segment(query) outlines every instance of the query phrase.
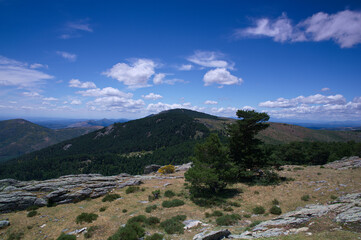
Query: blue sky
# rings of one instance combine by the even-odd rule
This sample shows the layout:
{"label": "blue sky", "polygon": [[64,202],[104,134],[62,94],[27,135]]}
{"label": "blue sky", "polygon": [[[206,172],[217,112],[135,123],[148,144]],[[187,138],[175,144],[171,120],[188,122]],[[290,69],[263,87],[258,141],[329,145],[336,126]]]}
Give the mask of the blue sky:
{"label": "blue sky", "polygon": [[0,0],[0,117],[6,118],[23,117],[107,118],[136,118],[172,108],[187,108],[220,116],[235,116],[236,109],[251,109],[268,112],[272,118],[306,121],[332,121],[361,120],[361,1],[145,1],[38,1]]}

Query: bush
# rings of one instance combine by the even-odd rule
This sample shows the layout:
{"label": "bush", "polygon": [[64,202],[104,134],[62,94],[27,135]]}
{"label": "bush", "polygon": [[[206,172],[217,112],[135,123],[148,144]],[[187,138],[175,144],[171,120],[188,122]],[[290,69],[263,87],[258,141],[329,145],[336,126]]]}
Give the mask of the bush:
{"label": "bush", "polygon": [[276,199],[275,198],[272,202],[272,205],[279,205],[280,202]]}
{"label": "bush", "polygon": [[107,208],[108,207],[101,207],[99,210],[100,212],[104,212]]}
{"label": "bush", "polygon": [[145,240],[163,240],[163,235],[162,235],[158,233],[154,233],[153,235],[149,236],[146,237]]}
{"label": "bush", "polygon": [[129,210],[126,209],[123,209],[122,212],[125,213]]}
{"label": "bush", "polygon": [[230,212],[235,210],[231,207],[224,207],[223,210],[225,211],[227,211]]}
{"label": "bush", "polygon": [[16,233],[11,233],[7,239],[8,240],[19,240],[23,238],[24,234],[23,232],[20,232]]}
{"label": "bush", "polygon": [[81,213],[81,214],[77,216],[76,221],[77,224],[85,222],[90,223],[94,221],[98,218],[98,215],[93,213]]}
{"label": "bush", "polygon": [[331,195],[330,197],[332,200],[336,200],[338,197],[334,195]]}
{"label": "bush", "polygon": [[140,191],[140,187],[136,186],[129,186],[126,190],[126,194],[134,193],[135,192]]}
{"label": "bush", "polygon": [[27,217],[33,217],[37,215],[39,213],[35,210],[28,212]]}
{"label": "bush", "polygon": [[135,216],[129,219],[128,218],[127,224],[136,223],[145,223],[147,220],[146,216],[142,215],[137,215],[139,216]]}
{"label": "bush", "polygon": [[174,197],[176,194],[171,190],[167,190],[166,192],[165,190],[164,196],[170,198]]}
{"label": "bush", "polygon": [[164,166],[158,169],[158,173],[164,174],[168,174],[176,172],[175,171],[175,167],[172,165],[168,165]]}
{"label": "bush", "polygon": [[33,205],[31,206],[30,206],[26,209],[28,212],[37,210],[38,208],[39,210],[39,206]]}
{"label": "bush", "polygon": [[310,200],[310,196],[308,195],[303,195],[301,198],[301,200],[305,201],[309,201]]}
{"label": "bush", "polygon": [[242,207],[240,206],[242,205],[237,202],[233,202],[231,201],[227,203],[230,204],[228,205],[235,207]]}
{"label": "bush", "polygon": [[59,240],[76,240],[76,236],[75,235],[71,235],[63,233],[61,233],[61,235],[56,239]]}
{"label": "bush", "polygon": [[156,225],[156,224],[160,223],[160,219],[156,217],[148,217],[150,218],[146,219],[146,224],[152,226],[152,225]]}
{"label": "bush", "polygon": [[236,224],[238,221],[239,220],[241,219],[240,215],[236,214],[227,215],[229,214],[222,216],[217,218],[216,221],[217,225],[222,226],[227,226]]}
{"label": "bush", "polygon": [[56,205],[56,204],[52,199],[48,199],[47,202],[47,207],[55,207]]}
{"label": "bush", "polygon": [[252,212],[255,214],[264,214],[265,212],[265,208],[261,206],[258,206],[254,208],[253,207]]}
{"label": "bush", "polygon": [[282,212],[281,208],[277,206],[276,207],[275,205],[271,207],[269,211],[270,213],[276,215],[280,215]]}
{"label": "bush", "polygon": [[244,214],[243,217],[248,218],[252,217],[251,216],[250,214]]}
{"label": "bush", "polygon": [[186,218],[186,216],[184,215],[178,215],[170,219],[168,219],[164,221],[159,225],[163,228],[164,228],[165,232],[169,234],[176,234],[174,233],[183,234],[184,232],[184,227],[185,225],[180,221],[184,221]]}
{"label": "bush", "polygon": [[102,200],[102,202],[111,202],[121,197],[119,194],[107,194]]}
{"label": "bush", "polygon": [[256,220],[252,222],[249,226],[249,227],[253,227],[261,223],[263,221],[258,220]]}
{"label": "bush", "polygon": [[151,213],[153,210],[157,209],[157,205],[150,205],[152,206],[147,206],[145,210],[147,213]]}
{"label": "bush", "polygon": [[162,207],[167,208],[181,206],[185,204],[184,201],[183,201],[179,199],[173,199],[175,200],[167,201],[163,201],[162,203]]}
{"label": "bush", "polygon": [[259,191],[254,191],[254,194],[259,195]]}
{"label": "bush", "polygon": [[158,199],[159,199],[160,194],[160,190],[156,190],[151,193],[153,194],[148,196],[148,200],[151,201]]}
{"label": "bush", "polygon": [[84,237],[87,238],[87,239],[92,237],[94,233],[99,227],[97,226],[93,226],[89,227],[89,228],[85,234],[84,232]]}
{"label": "bush", "polygon": [[129,223],[131,224],[126,224],[126,226],[124,227],[120,227],[116,233],[107,239],[110,240],[133,240],[137,240],[142,237],[144,236],[145,230],[138,224],[140,223]]}

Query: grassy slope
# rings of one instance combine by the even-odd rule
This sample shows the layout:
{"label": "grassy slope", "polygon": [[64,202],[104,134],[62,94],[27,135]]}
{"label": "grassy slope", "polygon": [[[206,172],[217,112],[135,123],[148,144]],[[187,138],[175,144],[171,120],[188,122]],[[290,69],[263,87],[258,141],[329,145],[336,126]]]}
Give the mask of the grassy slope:
{"label": "grassy slope", "polygon": [[0,161],[14,157],[37,150],[41,149],[65,140],[70,139],[97,129],[98,128],[68,128],[64,129],[54,130],[37,125],[25,120],[21,119],[16,119],[12,120],[0,121]]}
{"label": "grassy slope", "polygon": [[[113,202],[102,202],[100,198],[73,204],[60,205],[52,208],[43,207],[38,210],[39,214],[31,218],[26,217],[27,211],[2,214],[0,218],[9,218],[11,223],[10,227],[0,230],[0,239],[7,239],[10,233],[19,232],[24,232],[24,239],[43,239],[45,235],[50,239],[56,239],[65,228],[67,233],[83,227],[98,226],[99,228],[91,239],[98,240],[105,240],[132,216],[142,214],[148,216],[156,216],[164,220],[179,214],[186,214],[188,219],[196,219],[209,224],[212,228],[219,229],[229,228],[232,233],[237,234],[241,233],[248,225],[247,221],[266,220],[277,216],[270,214],[252,216],[248,218],[243,217],[237,226],[216,227],[215,217],[205,218],[205,212],[211,212],[215,210],[219,210],[227,214],[221,207],[205,208],[197,206],[187,198],[187,191],[184,186],[184,178],[177,179],[148,180],[140,186],[146,190],[130,194],[125,193],[126,189],[114,190],[114,193],[120,194],[122,198]],[[361,187],[361,168],[356,169],[342,170],[325,169],[318,166],[312,166],[299,170],[293,166],[285,166],[284,170],[278,173],[283,176],[295,178],[295,181],[285,182],[276,186],[247,186],[243,184],[237,184],[231,187],[241,189],[244,191],[228,200],[240,203],[242,207],[233,207],[233,213],[243,214],[252,214],[251,210],[256,206],[265,206],[267,213],[273,199],[278,199],[283,213],[294,210],[298,207],[316,203],[324,204],[331,200],[331,195],[338,196],[349,193],[360,191]],[[270,239],[296,239],[301,240],[308,239],[357,239],[358,234],[344,230],[331,230],[339,226],[326,217],[322,219],[314,219],[309,231],[313,236],[307,236],[303,233],[286,237],[279,237]],[[161,207],[162,201],[169,199],[164,197],[146,204],[140,202],[148,199],[148,195],[156,189],[160,189],[162,197],[166,190],[172,190],[181,196],[174,197],[184,200],[186,204],[180,207],[166,208]],[[92,223],[75,224],[76,216],[84,212],[99,214],[98,219]],[[166,240],[192,239],[194,235],[201,232],[202,226],[179,235],[166,235]],[[157,209],[150,213],[145,212],[146,206],[157,204]],[[147,227],[146,231],[151,233],[164,231],[160,227],[151,228]],[[312,197],[308,202],[302,201],[301,196],[308,194]],[[98,210],[102,207],[108,207],[103,213]],[[81,233],[77,239],[83,240],[85,236]],[[183,172],[173,174],[173,176],[182,176]],[[313,183],[321,180],[328,181],[325,183]],[[165,183],[171,183],[167,187],[163,187]],[[127,209],[127,213],[123,213],[122,209]],[[323,187],[319,192],[314,190]]]}

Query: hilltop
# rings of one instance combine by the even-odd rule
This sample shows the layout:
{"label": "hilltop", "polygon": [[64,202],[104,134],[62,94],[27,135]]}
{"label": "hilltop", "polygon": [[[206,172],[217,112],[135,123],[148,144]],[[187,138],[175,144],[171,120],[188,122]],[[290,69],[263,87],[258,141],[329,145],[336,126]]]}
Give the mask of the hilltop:
{"label": "hilltop", "polygon": [[[100,173],[106,175],[113,175],[123,171],[132,174],[140,174],[145,165],[154,164],[181,164],[189,161],[189,157],[193,155],[194,146],[200,142],[212,132],[218,132],[224,142],[227,142],[226,127],[235,121],[234,119],[222,118],[199,112],[183,109],[175,109],[158,113],[144,118],[122,123],[116,123],[107,127],[51,146],[41,150],[20,157],[3,164],[0,169],[0,178],[10,177],[23,180],[52,178],[67,174],[92,173]],[[269,144],[281,144],[298,141],[346,142],[352,140],[361,141],[361,132],[343,132],[319,130],[314,130],[292,125],[276,123],[271,123],[269,128],[262,132],[259,137]],[[320,150],[329,148],[327,145],[322,145],[313,150],[314,146],[306,146],[311,151]],[[341,152],[337,152],[333,159],[343,156]],[[351,146],[335,146],[338,148],[353,147]],[[322,153],[326,161],[329,156]],[[282,149],[279,154],[285,154]],[[297,147],[297,152],[302,148]]]}
{"label": "hilltop", "polygon": [[28,153],[38,150],[65,140],[73,138],[99,129],[98,126],[75,128],[68,128],[55,130],[44,127],[33,123],[23,119],[14,119],[10,120],[0,121],[0,162],[9,159]]}

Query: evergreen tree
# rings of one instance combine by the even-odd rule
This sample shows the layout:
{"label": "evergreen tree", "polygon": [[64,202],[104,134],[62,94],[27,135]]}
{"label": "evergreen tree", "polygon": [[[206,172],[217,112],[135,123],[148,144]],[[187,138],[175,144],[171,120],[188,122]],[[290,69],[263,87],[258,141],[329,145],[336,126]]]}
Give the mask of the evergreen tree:
{"label": "evergreen tree", "polygon": [[230,157],[235,164],[238,169],[237,177],[239,181],[248,180],[253,177],[255,173],[266,165],[266,159],[261,148],[262,141],[255,137],[259,132],[267,128],[270,124],[264,123],[269,120],[269,115],[266,113],[259,113],[252,110],[238,110],[236,114],[242,120],[237,120],[236,123],[229,125],[229,141]]}
{"label": "evergreen tree", "polygon": [[217,193],[225,188],[227,184],[235,182],[234,174],[236,173],[234,166],[230,160],[228,156],[228,149],[222,145],[219,138],[217,134],[212,134],[206,139],[205,143],[197,145],[195,149],[195,157],[193,160],[193,167],[185,173],[185,180],[191,183],[191,191],[201,192],[207,191],[213,193]]}

